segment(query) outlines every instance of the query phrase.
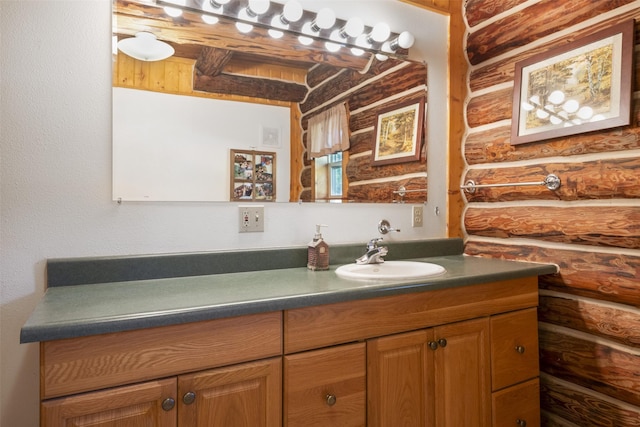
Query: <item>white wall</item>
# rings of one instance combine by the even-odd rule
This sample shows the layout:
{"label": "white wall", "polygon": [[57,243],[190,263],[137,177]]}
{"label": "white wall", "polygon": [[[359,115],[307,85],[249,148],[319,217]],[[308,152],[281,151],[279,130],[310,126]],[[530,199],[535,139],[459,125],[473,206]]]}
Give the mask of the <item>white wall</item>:
{"label": "white wall", "polygon": [[[38,345],[19,345],[19,330],[44,293],[46,258],[213,250],[255,247],[300,246],[307,243],[318,221],[330,225],[322,232],[329,243],[363,242],[377,235],[375,224],[384,217],[403,231],[389,238],[407,240],[445,235],[445,172],[446,113],[444,102],[437,103],[431,98],[437,90],[445,90],[446,56],[439,66],[430,61],[429,126],[429,201],[425,210],[426,227],[419,229],[410,228],[410,207],[398,205],[357,205],[267,204],[265,233],[237,234],[236,205],[221,203],[127,203],[119,205],[111,201],[111,71],[110,0],[53,0],[48,1],[2,0],[0,6],[0,296],[0,427],[38,426]],[[416,33],[416,37],[442,38],[446,47],[446,35]],[[438,218],[433,212],[437,205],[443,212]],[[431,116],[437,106],[438,120]]]}

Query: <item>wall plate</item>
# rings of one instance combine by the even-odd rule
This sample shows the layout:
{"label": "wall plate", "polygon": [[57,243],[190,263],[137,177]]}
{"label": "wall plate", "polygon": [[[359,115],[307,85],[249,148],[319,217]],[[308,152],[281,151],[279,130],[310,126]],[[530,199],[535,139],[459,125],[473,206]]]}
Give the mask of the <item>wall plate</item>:
{"label": "wall plate", "polygon": [[242,206],[239,206],[239,233],[252,232],[264,232],[264,206],[252,205],[246,205]]}

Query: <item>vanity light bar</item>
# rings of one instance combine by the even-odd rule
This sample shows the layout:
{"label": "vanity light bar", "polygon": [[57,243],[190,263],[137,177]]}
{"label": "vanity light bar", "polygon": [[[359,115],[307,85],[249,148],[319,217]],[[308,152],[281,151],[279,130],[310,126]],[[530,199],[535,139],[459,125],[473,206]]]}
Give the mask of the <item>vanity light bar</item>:
{"label": "vanity light bar", "polygon": [[[361,21],[358,17],[344,20],[335,17],[334,12],[326,8],[316,13],[302,9],[297,1],[291,0],[284,4],[266,0],[237,1],[205,0],[156,0],[156,5],[199,14],[213,18],[223,18],[234,22],[244,28],[254,26],[269,30],[270,34],[288,33],[312,41],[324,42],[331,52],[342,47],[349,48],[356,55],[366,52],[376,54],[380,60],[390,57],[406,59],[409,49],[413,44],[414,38],[409,32],[396,33],[391,31],[386,23],[378,23],[373,26],[355,25],[359,31],[346,31],[346,28],[353,28],[354,22]],[[293,16],[301,15],[296,21],[282,17],[291,16],[290,9],[298,9]],[[252,3],[261,3],[261,10],[254,10]],[[251,9],[253,13],[247,18],[247,9]],[[293,8],[289,3],[297,5]]]}

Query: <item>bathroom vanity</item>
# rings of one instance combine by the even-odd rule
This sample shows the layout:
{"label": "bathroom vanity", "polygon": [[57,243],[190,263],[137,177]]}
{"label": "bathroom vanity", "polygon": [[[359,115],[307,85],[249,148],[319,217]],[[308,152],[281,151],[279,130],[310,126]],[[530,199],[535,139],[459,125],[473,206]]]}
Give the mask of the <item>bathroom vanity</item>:
{"label": "bathroom vanity", "polygon": [[[386,426],[407,425],[432,426],[528,426],[539,425],[538,345],[537,334],[538,275],[556,273],[555,266],[462,256],[460,241],[445,255],[429,242],[400,244],[388,252],[442,265],[447,272],[427,279],[404,281],[355,281],[338,278],[334,269],[316,273],[301,267],[102,282],[67,272],[105,270],[127,259],[52,260],[49,281],[53,284],[22,330],[21,342],[41,342],[41,425],[162,426]],[[295,264],[306,256],[306,249],[280,250],[280,258]],[[338,261],[349,258],[355,249],[337,247]],[[151,258],[140,257],[135,264],[144,266]],[[57,284],[75,280],[93,282],[86,284]],[[148,266],[140,268],[140,276],[150,275]],[[112,269],[117,279],[121,265]]]}

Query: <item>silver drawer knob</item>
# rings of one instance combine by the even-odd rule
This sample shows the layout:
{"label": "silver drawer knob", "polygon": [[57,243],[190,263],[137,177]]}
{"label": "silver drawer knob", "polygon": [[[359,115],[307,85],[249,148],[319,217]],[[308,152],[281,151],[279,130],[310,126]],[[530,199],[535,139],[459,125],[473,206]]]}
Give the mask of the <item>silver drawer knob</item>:
{"label": "silver drawer knob", "polygon": [[332,406],[336,404],[337,400],[337,398],[335,395],[331,394],[327,394],[325,400],[326,398],[326,403],[328,406]]}
{"label": "silver drawer knob", "polygon": [[519,345],[515,347],[516,352],[520,354],[526,353],[525,352],[525,347],[520,345]]}

